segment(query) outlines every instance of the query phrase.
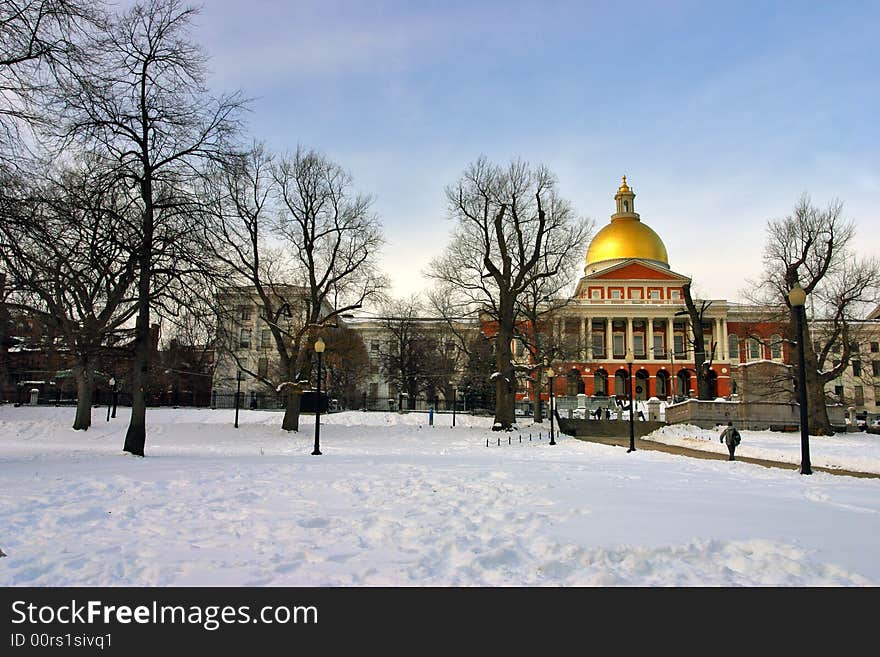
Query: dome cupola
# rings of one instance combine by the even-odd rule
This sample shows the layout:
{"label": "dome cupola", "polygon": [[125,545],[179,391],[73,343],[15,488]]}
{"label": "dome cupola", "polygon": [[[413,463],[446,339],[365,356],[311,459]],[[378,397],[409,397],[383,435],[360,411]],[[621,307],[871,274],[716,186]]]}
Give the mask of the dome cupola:
{"label": "dome cupola", "polygon": [[650,261],[669,269],[668,257],[665,246],[657,233],[641,221],[639,214],[634,211],[634,200],[635,194],[627,184],[625,175],[615,197],[617,211],[611,217],[611,222],[600,230],[593,239],[587,251],[585,273],[588,274],[615,264],[623,260],[636,258]]}

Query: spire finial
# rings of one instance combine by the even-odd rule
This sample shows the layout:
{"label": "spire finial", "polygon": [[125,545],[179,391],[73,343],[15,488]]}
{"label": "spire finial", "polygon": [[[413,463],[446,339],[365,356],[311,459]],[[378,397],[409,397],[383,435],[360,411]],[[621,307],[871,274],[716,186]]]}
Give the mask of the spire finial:
{"label": "spire finial", "polygon": [[626,175],[622,175],[622,182],[620,186],[618,191],[621,192],[628,192],[631,190],[630,189],[627,184],[626,179]]}

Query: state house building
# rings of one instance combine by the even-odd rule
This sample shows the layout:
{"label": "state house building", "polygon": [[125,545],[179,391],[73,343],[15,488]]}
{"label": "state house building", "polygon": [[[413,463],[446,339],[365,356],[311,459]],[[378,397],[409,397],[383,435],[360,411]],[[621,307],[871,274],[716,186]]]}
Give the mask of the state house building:
{"label": "state house building", "polygon": [[[687,397],[695,395],[696,382],[690,318],[682,313],[684,302],[682,286],[691,279],[670,269],[666,248],[658,234],[642,221],[634,206],[635,194],[624,177],[615,197],[616,211],[594,237],[586,254],[586,267],[569,303],[549,320],[555,343],[562,345],[563,359],[552,362],[557,375],[553,392],[559,395],[626,396],[627,350],[633,350],[634,393],[637,399]],[[716,344],[709,374],[714,397],[728,397],[737,390],[741,367],[749,363],[776,361],[782,366],[788,350],[779,324],[762,323],[760,309],[713,299],[704,315],[703,330],[707,352]]]}

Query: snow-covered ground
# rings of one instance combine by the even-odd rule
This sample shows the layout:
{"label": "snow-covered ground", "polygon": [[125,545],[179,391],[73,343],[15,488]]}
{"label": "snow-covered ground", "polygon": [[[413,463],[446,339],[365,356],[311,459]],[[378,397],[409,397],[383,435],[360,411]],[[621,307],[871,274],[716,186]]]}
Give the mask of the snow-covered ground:
{"label": "snow-covered ground", "polygon": [[[233,428],[233,410],[150,410],[146,459],[122,454],[128,410],[107,424],[103,409],[95,409],[92,430],[72,432],[73,409],[1,406],[0,411],[0,549],[0,586],[77,586],[242,586],[510,586],[877,586],[880,579],[880,480],[816,473],[811,476],[746,463],[696,459],[643,450],[634,453],[560,436],[555,447],[537,439],[537,428],[524,425],[512,434],[490,432],[491,419],[459,415],[453,430],[450,415],[435,415],[435,427],[426,426],[427,415],[348,412],[322,417],[321,456],[313,456],[313,417],[304,417],[298,435],[280,431],[280,413],[241,411],[240,429]],[[875,435],[851,434],[811,440],[813,464],[880,471],[880,443]],[[799,435],[746,431],[738,454],[798,461]],[[668,427],[653,438],[722,452],[716,433],[689,427]]]}

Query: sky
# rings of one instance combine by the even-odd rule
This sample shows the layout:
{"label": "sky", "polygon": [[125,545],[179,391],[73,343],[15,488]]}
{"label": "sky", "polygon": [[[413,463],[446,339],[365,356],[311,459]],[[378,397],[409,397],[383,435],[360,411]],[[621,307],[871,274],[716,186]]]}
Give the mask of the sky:
{"label": "sky", "polygon": [[[89,432],[71,430],[74,408],[0,406],[0,550],[0,587],[141,586],[345,586],[478,586],[877,587],[880,583],[880,480],[766,467],[741,461],[705,460],[639,449],[634,452],[562,436],[550,447],[546,427],[523,425],[514,433],[491,432],[492,418],[458,413],[455,429],[448,414],[436,414],[430,427],[425,413],[341,412],[322,417],[320,456],[313,456],[313,416],[302,416],[300,433],[282,432],[280,412],[242,410],[236,430],[231,409],[148,409],[146,459],[122,453],[129,408],[108,423],[96,407]],[[810,439],[812,465],[880,471],[880,436],[855,433]],[[736,455],[798,461],[800,435],[795,433],[745,431]],[[716,431],[671,424],[656,432],[658,440],[724,453]]]}
{"label": "sky", "polygon": [[697,291],[707,298],[740,300],[748,282],[759,276],[767,220],[786,216],[804,192],[821,206],[838,197],[858,227],[857,254],[880,253],[880,136],[875,118],[880,92],[876,38],[880,7],[876,2],[467,2],[307,2],[207,0],[193,34],[210,55],[210,87],[217,93],[238,89],[252,99],[247,119],[249,134],[280,153],[301,146],[318,149],[352,173],[357,190],[371,194],[387,238],[382,262],[398,297],[427,289],[431,283],[420,274],[442,252],[454,227],[447,215],[444,191],[480,155],[502,164],[514,158],[547,165],[558,177],[560,194],[601,229],[614,209],[613,196],[623,174],[636,192],[636,211],[664,239],[672,269],[692,277]]}

